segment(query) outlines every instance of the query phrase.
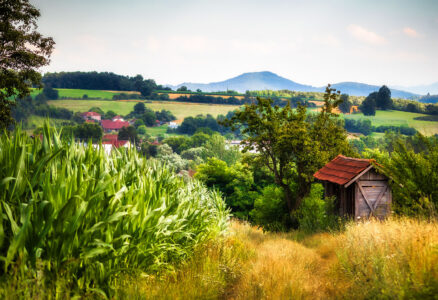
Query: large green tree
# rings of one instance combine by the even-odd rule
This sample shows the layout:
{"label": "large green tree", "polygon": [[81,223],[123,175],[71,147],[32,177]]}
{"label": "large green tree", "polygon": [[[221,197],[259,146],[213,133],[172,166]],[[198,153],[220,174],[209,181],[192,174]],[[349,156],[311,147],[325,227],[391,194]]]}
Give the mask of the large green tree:
{"label": "large green tree", "polygon": [[48,37],[43,37],[37,30],[37,26],[36,21],[40,15],[40,11],[30,4],[28,0],[0,0],[0,127],[5,128],[12,124],[14,120],[11,115],[11,107],[16,99],[23,98],[30,94],[30,89],[33,85],[41,87],[41,75],[38,71],[39,68],[48,64],[50,55],[54,46],[54,42],[52,38]]}
{"label": "large green tree", "polygon": [[339,110],[344,113],[350,113],[351,107],[352,107],[352,103],[349,99],[349,95],[347,94],[341,94],[340,98],[342,101],[339,105]]}
{"label": "large green tree", "polygon": [[360,109],[364,115],[373,116],[376,114],[376,108],[377,92],[373,92],[368,95],[362,103],[360,107]]}
{"label": "large green tree", "polygon": [[235,129],[240,128],[245,139],[241,142],[245,150],[254,150],[258,152],[255,159],[260,161],[272,172],[276,184],[283,189],[286,204],[290,213],[300,206],[302,198],[309,192],[310,184],[313,180],[313,173],[338,154],[351,154],[351,149],[346,139],[346,132],[336,114],[331,112],[340,103],[339,94],[328,85],[324,98],[324,105],[321,111],[314,115],[308,116],[306,107],[301,105],[295,110],[291,108],[289,103],[283,108],[273,105],[273,100],[257,98],[257,103],[245,105],[242,110],[236,112],[233,116],[222,123]]}
{"label": "large green tree", "polygon": [[379,90],[377,93],[376,98],[376,105],[378,109],[387,110],[392,108],[393,104],[393,102],[391,98],[391,92],[389,88],[385,85],[383,85]]}

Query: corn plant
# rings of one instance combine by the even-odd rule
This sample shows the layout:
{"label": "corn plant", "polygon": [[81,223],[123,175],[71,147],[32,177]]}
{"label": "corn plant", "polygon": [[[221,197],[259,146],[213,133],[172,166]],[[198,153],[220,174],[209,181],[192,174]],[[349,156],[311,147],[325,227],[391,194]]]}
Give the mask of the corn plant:
{"label": "corn plant", "polygon": [[158,163],[145,160],[134,150],[114,151],[108,156],[101,147],[96,149],[90,144],[86,147],[71,140],[61,140],[58,132],[45,124],[42,138],[30,138],[18,128],[10,133],[2,133],[0,140],[0,276],[7,276],[13,269],[22,272],[35,272],[42,269],[47,278],[68,274],[72,279],[72,286],[80,291],[98,291],[111,296],[111,282],[121,272],[155,272],[165,269],[171,269],[176,264],[189,257],[196,246],[224,232],[227,226],[228,211],[220,195],[207,189],[197,181],[185,181]]}

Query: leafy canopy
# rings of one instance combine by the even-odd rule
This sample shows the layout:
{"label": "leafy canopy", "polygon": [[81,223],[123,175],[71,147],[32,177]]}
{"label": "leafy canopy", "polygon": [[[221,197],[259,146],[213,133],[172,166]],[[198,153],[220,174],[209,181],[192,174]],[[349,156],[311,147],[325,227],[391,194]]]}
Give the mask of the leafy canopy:
{"label": "leafy canopy", "polygon": [[0,127],[5,128],[13,123],[13,119],[11,115],[11,108],[14,104],[13,100],[19,98],[23,99],[30,94],[30,89],[33,85],[41,87],[41,75],[37,70],[41,67],[49,64],[49,58],[55,44],[52,38],[48,37],[43,37],[40,33],[36,31],[37,27],[36,21],[40,14],[39,10],[30,4],[28,0],[1,0],[0,19]]}

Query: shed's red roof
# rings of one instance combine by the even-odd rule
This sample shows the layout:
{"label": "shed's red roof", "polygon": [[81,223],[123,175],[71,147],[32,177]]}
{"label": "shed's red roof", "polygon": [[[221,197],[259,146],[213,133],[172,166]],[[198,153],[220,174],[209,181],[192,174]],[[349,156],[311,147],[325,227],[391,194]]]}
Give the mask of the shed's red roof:
{"label": "shed's red roof", "polygon": [[107,130],[115,130],[123,128],[121,127],[126,127],[130,126],[129,122],[125,121],[118,121],[106,120],[102,120],[101,123],[102,127]]}
{"label": "shed's red roof", "polygon": [[372,164],[373,160],[371,159],[361,159],[346,157],[342,155],[338,155],[338,156],[328,163],[322,168],[316,172],[313,176],[318,179],[323,181],[327,181],[341,185],[345,184],[352,180],[354,177],[358,175]]}

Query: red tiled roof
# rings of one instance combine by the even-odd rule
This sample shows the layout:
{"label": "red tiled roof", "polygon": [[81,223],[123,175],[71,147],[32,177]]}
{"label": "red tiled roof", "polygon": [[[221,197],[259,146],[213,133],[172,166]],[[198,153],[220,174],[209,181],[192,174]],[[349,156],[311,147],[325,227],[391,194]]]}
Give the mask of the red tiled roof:
{"label": "red tiled roof", "polygon": [[117,130],[123,128],[121,127],[126,127],[130,126],[129,122],[125,121],[118,121],[106,120],[102,120],[101,123],[102,127],[107,130]]}
{"label": "red tiled roof", "polygon": [[92,111],[88,112],[85,112],[80,115],[82,116],[101,116],[100,114]]}
{"label": "red tiled roof", "polygon": [[341,185],[345,184],[352,180],[354,177],[358,175],[367,168],[373,163],[373,159],[359,159],[347,157],[339,155],[328,163],[322,168],[316,172],[313,176],[318,179],[323,181],[327,181]]}

